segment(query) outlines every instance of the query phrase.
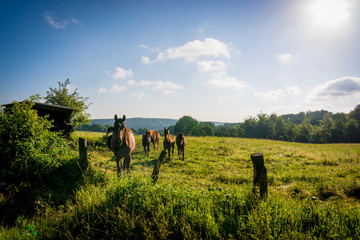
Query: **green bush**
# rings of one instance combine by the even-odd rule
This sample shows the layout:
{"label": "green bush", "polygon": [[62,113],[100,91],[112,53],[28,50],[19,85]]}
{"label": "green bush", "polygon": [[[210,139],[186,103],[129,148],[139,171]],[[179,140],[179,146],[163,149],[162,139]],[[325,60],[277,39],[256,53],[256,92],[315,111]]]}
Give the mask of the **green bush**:
{"label": "green bush", "polygon": [[48,175],[54,170],[70,159],[70,155],[67,147],[69,143],[57,133],[50,131],[51,125],[50,121],[43,117],[39,117],[36,110],[32,109],[34,103],[27,101],[21,102],[15,102],[11,108],[0,113],[0,171],[1,183],[20,185],[19,184],[30,184],[41,180],[42,176]]}

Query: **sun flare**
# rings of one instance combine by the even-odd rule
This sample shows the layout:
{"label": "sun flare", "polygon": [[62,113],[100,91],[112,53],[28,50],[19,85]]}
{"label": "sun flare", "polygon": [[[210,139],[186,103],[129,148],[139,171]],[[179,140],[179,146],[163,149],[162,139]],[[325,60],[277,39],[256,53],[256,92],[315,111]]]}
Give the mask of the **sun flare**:
{"label": "sun flare", "polygon": [[347,4],[343,1],[345,0],[316,0],[312,6],[311,7],[311,11],[313,15],[315,22],[314,22],[317,26],[330,27],[337,26],[346,21],[348,18],[350,14],[347,10]]}

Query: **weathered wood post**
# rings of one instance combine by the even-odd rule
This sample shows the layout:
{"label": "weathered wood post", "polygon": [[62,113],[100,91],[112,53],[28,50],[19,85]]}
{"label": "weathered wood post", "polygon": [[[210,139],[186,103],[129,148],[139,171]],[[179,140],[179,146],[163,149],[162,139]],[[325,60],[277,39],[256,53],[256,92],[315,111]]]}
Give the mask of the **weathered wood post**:
{"label": "weathered wood post", "polygon": [[88,165],[87,152],[87,143],[86,139],[82,138],[79,138],[79,143],[78,141],[79,147],[79,154],[80,158],[79,159],[79,164],[82,170],[86,170],[87,169],[89,164]]}
{"label": "weathered wood post", "polygon": [[155,183],[157,181],[159,173],[160,167],[162,164],[166,156],[166,152],[167,151],[163,150],[160,155],[159,158],[156,163],[154,167],[154,169],[152,175],[153,183]]}
{"label": "weathered wood post", "polygon": [[254,170],[253,181],[253,192],[256,193],[257,189],[260,193],[260,197],[262,198],[267,196],[268,194],[268,185],[267,170],[265,166],[264,165],[264,158],[262,153],[253,153],[255,154],[251,154],[251,158],[253,165]]}

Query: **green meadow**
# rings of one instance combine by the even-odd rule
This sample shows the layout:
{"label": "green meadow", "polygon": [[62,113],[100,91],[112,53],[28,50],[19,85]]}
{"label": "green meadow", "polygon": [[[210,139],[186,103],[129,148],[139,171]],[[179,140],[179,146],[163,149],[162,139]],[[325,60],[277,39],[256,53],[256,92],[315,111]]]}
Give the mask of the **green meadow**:
{"label": "green meadow", "polygon": [[[184,161],[178,157],[176,146],[173,159],[165,161],[161,167],[158,182],[152,183],[151,174],[162,149],[162,136],[158,152],[151,147],[150,156],[146,158],[141,144],[141,136],[136,134],[136,147],[131,164],[131,172],[117,178],[115,160],[112,152],[106,148],[104,133],[74,132],[72,138],[76,140],[81,136],[89,141],[88,154],[90,165],[88,171],[82,173],[83,182],[76,187],[66,201],[60,204],[49,201],[39,201],[34,215],[30,217],[20,216],[13,227],[1,227],[0,239],[170,239],[360,239],[360,144],[305,144],[268,140],[215,137],[188,137]],[[260,200],[252,194],[253,168],[250,155],[257,152],[263,153],[268,175],[268,198]],[[76,141],[73,145],[73,155],[78,154]]]}

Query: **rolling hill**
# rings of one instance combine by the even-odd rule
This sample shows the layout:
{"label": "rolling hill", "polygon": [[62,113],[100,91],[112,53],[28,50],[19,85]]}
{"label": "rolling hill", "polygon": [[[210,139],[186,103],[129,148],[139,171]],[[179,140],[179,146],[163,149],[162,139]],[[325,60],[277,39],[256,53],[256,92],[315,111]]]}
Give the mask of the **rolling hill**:
{"label": "rolling hill", "polygon": [[[153,118],[129,118],[127,119],[126,120],[126,124],[128,128],[135,128],[133,129],[145,128],[149,129],[158,130],[162,129],[165,127],[169,127],[170,125],[174,125],[178,121],[175,119]],[[91,125],[94,124],[99,124],[103,126],[107,124],[112,125],[113,125],[114,121],[113,119],[94,119],[91,121]]]}

